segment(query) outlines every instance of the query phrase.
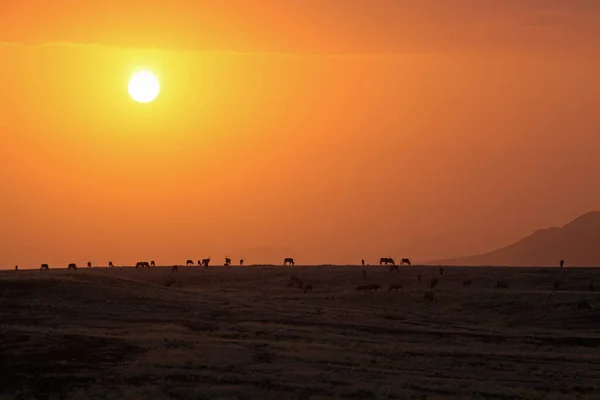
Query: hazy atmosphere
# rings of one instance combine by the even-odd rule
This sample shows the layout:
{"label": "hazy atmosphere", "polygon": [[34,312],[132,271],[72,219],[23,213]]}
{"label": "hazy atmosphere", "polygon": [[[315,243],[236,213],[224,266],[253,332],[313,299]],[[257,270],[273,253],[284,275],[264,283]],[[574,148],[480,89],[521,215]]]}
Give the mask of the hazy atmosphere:
{"label": "hazy atmosphere", "polygon": [[[600,1],[402,1],[398,0],[258,1],[154,1],[54,2],[25,0],[0,4],[0,267],[38,267],[41,262],[64,265],[69,262],[130,263],[150,257],[165,265],[201,257],[243,257],[249,262],[280,263],[283,256],[293,255],[299,263],[358,263],[362,257],[374,264],[381,255],[427,260],[477,254],[510,244],[540,228],[563,225],[587,211],[600,208],[600,77]],[[131,72],[142,66],[155,72],[161,83],[161,95],[147,106],[134,103],[126,91]]]}

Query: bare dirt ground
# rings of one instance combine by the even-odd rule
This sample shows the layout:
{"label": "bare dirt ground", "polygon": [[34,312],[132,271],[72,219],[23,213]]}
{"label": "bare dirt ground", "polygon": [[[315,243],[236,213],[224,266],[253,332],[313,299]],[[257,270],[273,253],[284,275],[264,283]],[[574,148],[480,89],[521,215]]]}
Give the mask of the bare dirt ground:
{"label": "bare dirt ground", "polygon": [[[0,399],[280,399],[469,399],[600,399],[600,295],[590,291],[590,282],[600,289],[600,269],[446,267],[442,277],[436,267],[400,267],[400,272],[388,272],[386,267],[367,267],[367,279],[363,279],[362,267],[183,267],[173,274],[168,267],[138,270],[130,268],[0,272]],[[286,286],[292,274],[313,286],[313,293]],[[434,302],[423,301],[432,278],[439,278]],[[381,284],[383,289],[372,293],[356,292],[356,285]],[[587,298],[592,310],[579,310],[576,303]],[[387,291],[388,285],[398,283],[404,286],[398,293]],[[508,289],[493,289],[497,280],[507,281]],[[170,275],[176,280],[172,287],[163,286]],[[470,288],[462,285],[466,279],[473,280]],[[557,279],[562,290],[552,290]]]}

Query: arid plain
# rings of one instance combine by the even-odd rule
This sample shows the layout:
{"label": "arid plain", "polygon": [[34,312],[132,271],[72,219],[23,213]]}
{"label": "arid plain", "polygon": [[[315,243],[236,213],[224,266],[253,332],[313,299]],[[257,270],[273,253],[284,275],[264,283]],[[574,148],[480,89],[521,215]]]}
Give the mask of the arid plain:
{"label": "arid plain", "polygon": [[[443,277],[436,266],[402,266],[396,273],[383,266],[360,267],[354,266],[308,266],[180,267],[178,272],[161,266],[144,270],[128,267],[67,269],[0,271],[0,399],[54,399],[332,399],[336,398],[373,399],[521,399],[600,399],[600,297],[590,286],[600,289],[600,268],[533,268],[445,267]],[[310,293],[287,285],[293,275],[314,288]],[[378,292],[357,292],[357,285],[381,284]],[[398,292],[388,292],[389,284],[403,284]],[[494,289],[498,280],[508,283],[508,289]],[[434,303],[423,299],[428,291],[434,291]],[[439,286],[430,290],[431,280],[438,278]],[[586,299],[591,309],[578,307]],[[175,283],[165,287],[171,276]]]}

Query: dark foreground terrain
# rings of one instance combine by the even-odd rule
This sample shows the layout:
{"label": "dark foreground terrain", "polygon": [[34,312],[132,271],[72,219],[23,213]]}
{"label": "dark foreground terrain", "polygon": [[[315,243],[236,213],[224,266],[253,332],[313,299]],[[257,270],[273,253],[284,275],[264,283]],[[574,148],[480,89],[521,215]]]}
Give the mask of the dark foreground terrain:
{"label": "dark foreground terrain", "polygon": [[[365,280],[359,267],[184,267],[172,274],[169,267],[138,270],[130,268],[0,272],[0,399],[170,399],[403,399],[407,398],[498,399],[600,399],[600,296],[589,289],[592,282],[600,290],[600,269],[486,268],[446,267],[442,277],[435,267],[401,267],[399,272],[390,272],[384,267],[368,267]],[[292,274],[313,286],[313,293],[286,287]],[[423,301],[432,278],[440,279],[433,302]],[[373,293],[356,292],[356,285],[379,283],[383,289]],[[390,283],[404,284],[398,293],[386,291]],[[578,309],[577,303],[587,298],[592,310]],[[493,289],[498,280],[507,281],[508,289]],[[176,280],[172,287],[163,286],[170,275]],[[462,285],[466,279],[473,280],[470,288]],[[561,291],[552,289],[558,279]]]}

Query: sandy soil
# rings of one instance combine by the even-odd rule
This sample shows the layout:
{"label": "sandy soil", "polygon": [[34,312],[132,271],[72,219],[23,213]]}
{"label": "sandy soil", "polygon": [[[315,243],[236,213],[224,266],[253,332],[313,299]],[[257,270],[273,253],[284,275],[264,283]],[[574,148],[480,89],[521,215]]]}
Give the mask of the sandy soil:
{"label": "sandy soil", "polygon": [[[600,296],[589,288],[591,282],[600,290],[600,269],[488,268],[446,267],[442,277],[435,267],[401,267],[399,272],[390,272],[384,267],[367,267],[367,278],[363,278],[362,267],[183,267],[173,274],[168,267],[138,270],[130,268],[0,272],[0,399],[136,399],[400,399],[521,399],[600,399]],[[286,286],[293,274],[314,287],[311,293]],[[423,300],[433,277],[440,280],[433,303]],[[381,284],[383,289],[372,293],[356,292],[356,285]],[[587,298],[592,310],[578,309],[577,302]],[[404,286],[397,294],[386,289],[394,282]],[[493,289],[498,280],[507,281],[509,289]],[[172,287],[163,286],[170,275],[176,280]],[[466,279],[473,280],[470,288],[462,285]],[[558,279],[561,291],[552,289]]]}

